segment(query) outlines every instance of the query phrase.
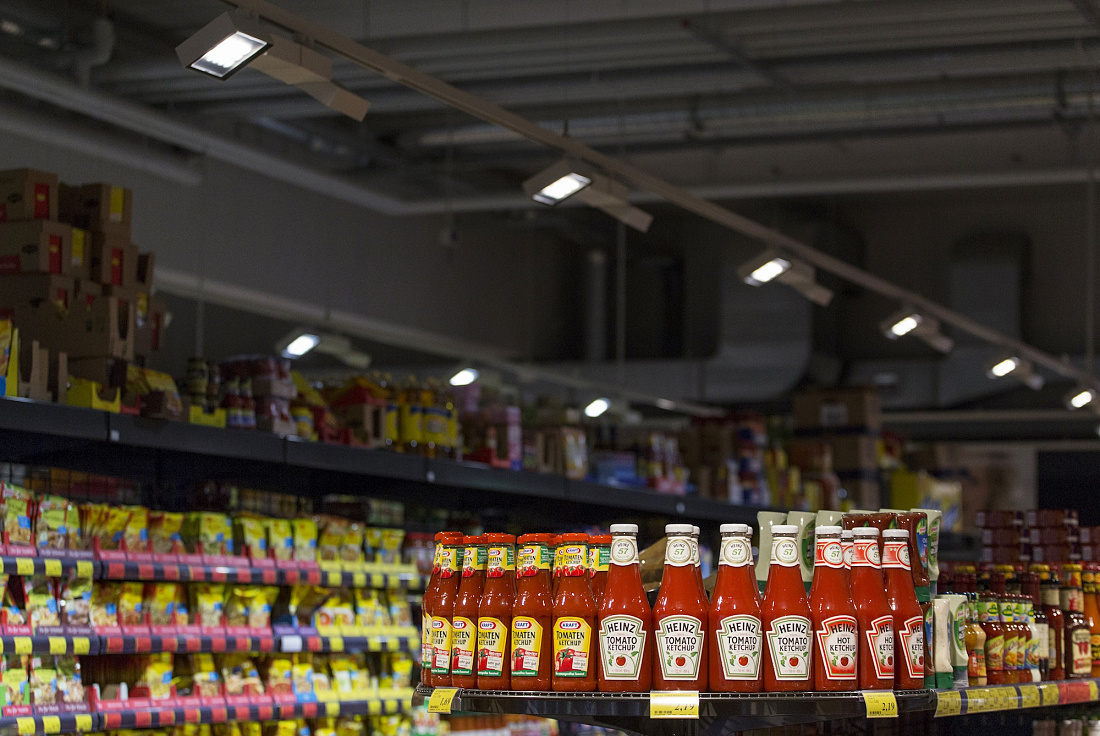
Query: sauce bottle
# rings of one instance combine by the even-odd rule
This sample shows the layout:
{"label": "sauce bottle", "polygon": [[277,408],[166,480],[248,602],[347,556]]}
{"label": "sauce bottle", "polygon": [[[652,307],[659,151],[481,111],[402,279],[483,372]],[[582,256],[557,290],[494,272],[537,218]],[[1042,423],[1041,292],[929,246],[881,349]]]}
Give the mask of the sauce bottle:
{"label": "sauce bottle", "polygon": [[481,536],[465,536],[461,580],[453,612],[451,653],[451,683],[453,687],[472,689],[477,687],[477,675],[475,656],[477,647],[478,613],[486,572],[486,549]]}
{"label": "sauce bottle", "polygon": [[[1015,591],[1012,595],[1014,603],[1014,619],[1019,633],[1017,655],[1017,667],[1016,671],[1017,683],[1027,683],[1032,681],[1028,662],[1028,654],[1031,643],[1031,634],[1026,611],[1026,603],[1023,595]],[[1019,588],[1019,578],[1015,578],[1016,587]]]}
{"label": "sauce bottle", "polygon": [[815,690],[827,692],[856,690],[858,685],[858,630],[855,609],[845,577],[843,551],[840,538],[842,529],[838,526],[816,526],[815,531],[815,547],[814,570],[810,595],[810,606],[815,642],[813,648]]}
{"label": "sauce bottle", "polygon": [[637,542],[638,526],[633,524],[616,524],[611,526],[611,541],[608,547],[609,567],[598,615],[600,654],[598,673],[598,690],[602,692],[649,692],[652,684],[654,647],[652,613],[641,579]]}
{"label": "sauce bottle", "polygon": [[934,640],[930,582],[927,565],[928,564],[927,515],[922,512],[911,511],[897,514],[897,528],[906,530],[909,534],[908,538],[909,554],[916,597],[922,611],[924,626],[924,684],[927,689],[936,687],[933,652]]}
{"label": "sauce bottle", "polygon": [[444,533],[440,553],[439,576],[432,605],[431,621],[432,627],[432,669],[429,684],[434,687],[450,687],[450,664],[452,644],[452,623],[454,606],[458,596],[458,590],[461,579],[459,571],[460,557],[464,550],[463,543],[464,536],[460,533]]}
{"label": "sauce bottle", "polygon": [[653,608],[653,623],[656,641],[656,651],[653,669],[653,689],[658,690],[706,691],[708,675],[706,641],[706,629],[708,618],[708,603],[701,591],[701,582],[695,566],[697,547],[694,541],[692,524],[670,524],[665,527],[667,541],[662,579],[658,596]]}
{"label": "sauce bottle", "polygon": [[510,632],[515,594],[515,538],[512,534],[483,534],[487,549],[487,564],[484,590],[478,610],[477,637],[477,688],[483,690],[510,690]]}
{"label": "sauce bottle", "polygon": [[985,658],[985,649],[986,635],[985,631],[979,623],[977,593],[967,592],[967,628],[965,638],[965,642],[968,658],[967,669],[969,686],[985,686],[987,682],[987,674]]}
{"label": "sauce bottle", "polygon": [[601,602],[609,571],[610,546],[612,541],[612,535],[594,535],[590,537],[589,562],[589,572],[593,591],[598,607]]}
{"label": "sauce bottle", "polygon": [[695,574],[699,591],[704,602],[708,601],[701,571],[701,557],[699,549],[699,542],[701,531],[698,526],[692,525],[693,559],[695,570]]}
{"label": "sauce bottle", "polygon": [[[1033,571],[1021,574],[1021,590],[1027,598],[1031,615],[1032,637],[1034,640],[1036,663],[1039,682],[1048,678],[1049,657],[1048,622],[1043,608],[1040,590],[1039,575]],[[1029,649],[1029,667],[1031,665]]]}
{"label": "sauce bottle", "polygon": [[1026,669],[1026,676],[1021,678],[1021,682],[1041,682],[1040,655],[1040,649],[1037,623],[1035,622],[1033,601],[1028,595],[1021,595],[1020,603],[1023,607],[1023,622],[1028,634],[1027,639],[1028,643],[1025,657]]}
{"label": "sauce bottle", "polygon": [[1010,595],[999,595],[998,599],[1001,623],[1004,631],[1003,664],[1003,684],[1017,684],[1017,664],[1019,644],[1019,630],[1014,620],[1015,603]]}
{"label": "sauce bottle", "polygon": [[893,689],[895,677],[895,638],[892,611],[886,597],[884,581],[881,570],[878,545],[879,529],[872,527],[862,527],[850,531],[854,536],[851,561],[851,577],[850,590],[856,611],[860,640],[857,658],[859,669],[859,689]]}
{"label": "sauce bottle", "polygon": [[894,622],[896,663],[895,670],[895,688],[899,690],[919,689],[924,687],[924,665],[925,655],[924,632],[924,617],[916,598],[909,554],[909,532],[903,529],[887,529],[881,533],[884,538],[883,547],[883,565],[887,600],[893,613]]}
{"label": "sauce bottle", "polygon": [[843,554],[845,573],[845,580],[850,586],[852,561],[854,549],[854,534],[852,529],[843,529],[841,533],[841,543]]}
{"label": "sauce bottle", "polygon": [[1096,572],[1099,566],[1094,563],[1087,563],[1082,574],[1084,598],[1084,615],[1090,631],[1091,677],[1100,677],[1100,610],[1097,603],[1097,589]]}
{"label": "sauce bottle", "polygon": [[1065,679],[1064,634],[1064,616],[1060,607],[1060,595],[1059,588],[1051,573],[1050,566],[1043,564],[1036,564],[1031,567],[1040,577],[1040,587],[1043,605],[1042,609],[1047,619],[1048,629],[1048,668],[1047,679],[1054,681],[1060,681]]}
{"label": "sauce bottle", "polygon": [[1004,684],[1004,650],[1005,632],[1001,621],[998,597],[992,593],[981,593],[979,597],[978,611],[980,623],[986,635],[985,648],[985,661],[987,676],[987,684],[992,685]]}
{"label": "sauce bottle", "polygon": [[711,633],[708,647],[709,689],[714,692],[761,692],[763,688],[763,674],[761,666],[763,651],[761,601],[754,573],[751,546],[751,528],[743,524],[724,524],[720,526],[721,542],[718,571],[708,613],[708,629]]}
{"label": "sauce bottle", "polygon": [[1065,617],[1065,666],[1067,679],[1081,679],[1091,676],[1091,633],[1083,612],[1083,594],[1081,590],[1081,565],[1070,563],[1062,566],[1062,586],[1060,591],[1061,603]]}
{"label": "sauce bottle", "polygon": [[446,532],[439,532],[434,535],[433,567],[422,598],[422,627],[421,666],[420,681],[424,686],[429,686],[433,662],[432,637],[432,612],[436,595],[438,583],[443,536]]}
{"label": "sauce bottle", "polygon": [[511,626],[511,687],[516,690],[547,691],[551,689],[552,641],[552,603],[550,573],[551,560],[548,545],[552,538],[551,534],[526,534],[518,538],[519,547],[516,572],[517,590]]}
{"label": "sauce bottle", "polygon": [[814,674],[811,665],[811,632],[810,611],[800,568],[800,552],[797,541],[799,529],[796,525],[784,525],[771,526],[772,540],[771,561],[762,609],[765,636],[764,689],[768,692],[789,692],[812,691],[814,687]]}
{"label": "sauce bottle", "polygon": [[552,689],[561,692],[593,692],[596,688],[596,666],[594,660],[593,633],[597,624],[597,611],[588,573],[588,534],[569,533],[558,536],[559,581],[553,600],[553,650]]}

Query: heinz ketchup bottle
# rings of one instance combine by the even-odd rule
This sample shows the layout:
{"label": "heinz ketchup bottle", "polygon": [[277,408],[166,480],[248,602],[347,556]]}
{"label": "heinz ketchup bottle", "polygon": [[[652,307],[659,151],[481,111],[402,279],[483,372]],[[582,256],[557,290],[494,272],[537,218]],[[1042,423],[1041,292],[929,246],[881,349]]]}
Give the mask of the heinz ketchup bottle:
{"label": "heinz ketchup bottle", "polygon": [[659,593],[653,609],[653,619],[657,648],[656,659],[653,669],[653,689],[658,690],[703,691],[707,690],[706,635],[708,604],[701,591],[695,567],[696,547],[692,536],[693,526],[686,524],[670,524],[665,527],[667,539],[664,569]]}
{"label": "heinz ketchup bottle", "polygon": [[850,596],[844,563],[844,554],[841,542],[841,526],[818,526],[815,530],[815,563],[810,598],[810,606],[815,640],[813,649],[814,677],[817,691],[852,691],[857,689],[858,630],[855,607]]}
{"label": "heinz ketchup bottle", "polygon": [[920,689],[924,687],[924,618],[914,590],[909,554],[909,531],[902,529],[887,529],[882,532],[883,540],[883,565],[887,600],[893,613],[894,622],[896,663],[895,670],[895,688],[899,690]]}
{"label": "heinz ketchup bottle", "polygon": [[766,651],[764,673],[764,690],[770,692],[789,692],[810,691],[814,690],[814,676],[810,660],[812,647],[810,613],[799,564],[798,527],[794,525],[772,525],[772,545],[768,578],[762,609]]}
{"label": "heinz ketchup bottle", "polygon": [[853,537],[850,592],[855,606],[860,635],[858,659],[860,689],[892,689],[894,685],[895,660],[893,614],[885,594],[885,585],[881,570],[878,545],[879,529],[872,527],[861,527],[852,530]]}
{"label": "heinz ketchup bottle", "polygon": [[751,548],[751,528],[744,524],[724,524],[720,527],[721,541],[718,571],[709,609],[708,636],[709,688],[715,692],[760,692],[763,687],[761,660],[763,655],[761,602],[754,572]]}
{"label": "heinz ketchup bottle", "polygon": [[611,526],[609,553],[609,567],[598,616],[600,655],[598,675],[598,689],[602,692],[646,692],[651,690],[654,647],[652,613],[642,584],[636,536],[639,528],[633,524],[616,524]]}

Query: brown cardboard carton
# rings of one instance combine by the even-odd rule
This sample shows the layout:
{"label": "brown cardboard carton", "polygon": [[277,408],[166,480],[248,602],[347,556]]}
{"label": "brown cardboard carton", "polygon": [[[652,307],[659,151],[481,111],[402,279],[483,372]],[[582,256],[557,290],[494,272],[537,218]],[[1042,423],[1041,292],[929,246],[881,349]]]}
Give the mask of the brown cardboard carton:
{"label": "brown cardboard carton", "polygon": [[48,389],[56,402],[60,404],[68,404],[67,389],[69,372],[68,368],[67,353],[55,351],[49,364]]}
{"label": "brown cardboard carton", "polygon": [[59,211],[59,187],[58,178],[55,174],[31,169],[18,169],[15,170],[0,171],[0,222],[9,222],[25,220],[57,220]]}
{"label": "brown cardboard carton", "polygon": [[117,227],[129,241],[130,235],[132,208],[132,194],[131,190],[106,183],[94,183],[76,187],[60,185],[60,219],[77,227],[89,230],[102,232],[113,226]]}
{"label": "brown cardboard carton", "polygon": [[794,422],[796,428],[860,427],[870,430],[879,430],[882,426],[881,403],[877,389],[873,387],[841,387],[815,389],[794,395]]}
{"label": "brown cardboard carton", "polygon": [[103,295],[102,286],[95,282],[85,278],[75,280],[74,293],[75,297],[73,303],[83,303],[85,308],[90,307],[95,300]]}
{"label": "brown cardboard carton", "polygon": [[124,245],[117,241],[110,241],[101,233],[93,233],[90,265],[91,279],[101,284],[122,287],[128,289],[137,289],[137,263],[139,251],[131,245]]}
{"label": "brown cardboard carton", "polygon": [[29,274],[0,275],[0,305],[11,306],[20,304],[37,305],[43,302],[52,302],[60,309],[67,309],[74,301],[76,293],[75,281],[69,277],[52,274],[28,273]]}
{"label": "brown cardboard carton", "polygon": [[28,341],[24,338],[23,348],[20,352],[19,379],[19,397],[40,401],[50,401],[51,397],[48,388],[49,364],[49,351],[41,346],[37,340]]}
{"label": "brown cardboard carton", "polygon": [[878,468],[877,439],[873,435],[857,434],[846,434],[831,437],[827,439],[832,451],[833,469],[838,471],[857,470],[874,470]]}
{"label": "brown cardboard carton", "polygon": [[106,357],[134,359],[135,305],[121,303],[117,298],[103,296],[84,304],[78,303],[61,313],[51,304],[30,305],[18,304],[0,308],[0,317],[10,317],[28,338],[37,339],[51,351],[66,351],[70,363],[79,358]]}
{"label": "brown cardboard carton", "polygon": [[69,374],[75,377],[93,381],[103,386],[118,388],[126,388],[128,375],[129,361],[123,359],[104,357],[92,357],[90,358],[75,358],[68,361]]}
{"label": "brown cardboard carton", "polygon": [[71,228],[65,224],[41,220],[0,223],[0,274],[37,273],[48,273],[69,275],[71,268]]}

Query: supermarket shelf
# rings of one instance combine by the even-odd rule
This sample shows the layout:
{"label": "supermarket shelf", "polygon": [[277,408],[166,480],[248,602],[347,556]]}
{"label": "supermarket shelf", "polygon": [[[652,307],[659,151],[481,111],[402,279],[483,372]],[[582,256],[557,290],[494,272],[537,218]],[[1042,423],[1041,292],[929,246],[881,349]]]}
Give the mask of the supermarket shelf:
{"label": "supermarket shelf", "polygon": [[42,716],[0,717],[0,733],[28,736],[31,734],[84,733],[100,730],[100,722],[98,714],[86,713],[75,714],[70,713],[51,716]]}
{"label": "supermarket shelf", "polygon": [[61,655],[173,653],[280,652],[418,652],[420,645],[419,633],[410,627],[405,627],[392,633],[387,631],[375,634],[344,636],[294,635],[271,633],[259,635],[194,635],[154,633],[139,634],[43,635],[24,636],[10,635],[0,636],[0,654],[27,654],[36,653]]}
{"label": "supermarket shelf", "polygon": [[16,636],[6,635],[0,637],[0,650],[4,654],[44,653],[59,655],[73,655],[96,654],[102,651],[101,646],[101,637],[93,635],[83,636],[68,636],[64,635],[54,636],[41,635],[25,636]]}
{"label": "supermarket shelf", "polygon": [[184,653],[267,652],[274,652],[276,637],[272,634],[260,636],[215,636],[208,635],[192,636],[170,635],[126,635],[99,635],[99,651],[106,654],[119,654],[175,652]]}
{"label": "supermarket shelf", "polygon": [[420,638],[418,633],[414,636],[410,631],[410,635],[332,636],[312,636],[286,635],[278,637],[278,647],[281,652],[293,653],[305,651],[312,652],[341,652],[345,651],[366,652],[407,652],[418,651],[420,647]]}

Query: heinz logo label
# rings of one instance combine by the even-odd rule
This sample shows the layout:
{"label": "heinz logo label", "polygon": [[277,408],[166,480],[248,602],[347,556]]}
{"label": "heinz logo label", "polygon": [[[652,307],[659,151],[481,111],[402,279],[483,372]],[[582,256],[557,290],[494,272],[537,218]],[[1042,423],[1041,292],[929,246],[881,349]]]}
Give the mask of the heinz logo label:
{"label": "heinz logo label", "polygon": [[490,621],[483,621],[479,623],[479,629],[486,631],[492,631],[495,627],[494,622]]}
{"label": "heinz logo label", "polygon": [[517,630],[526,630],[531,628],[531,621],[519,620],[521,621],[514,621],[513,628]]}
{"label": "heinz logo label", "polygon": [[559,622],[559,628],[563,630],[575,630],[579,629],[581,625],[580,622],[576,621],[565,620]]}

